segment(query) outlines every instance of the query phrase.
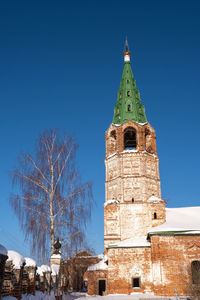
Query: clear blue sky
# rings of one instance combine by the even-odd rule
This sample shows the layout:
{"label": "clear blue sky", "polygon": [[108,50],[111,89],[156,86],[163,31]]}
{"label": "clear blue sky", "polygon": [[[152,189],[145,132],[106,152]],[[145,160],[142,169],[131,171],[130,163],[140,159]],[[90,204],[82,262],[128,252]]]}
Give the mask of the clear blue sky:
{"label": "clear blue sky", "polygon": [[200,166],[200,127],[199,122],[200,100],[200,1],[151,1],[147,0],[139,1],[132,0],[122,1],[63,1],[11,1],[0,1],[0,126],[1,130],[0,181],[0,243],[9,249],[13,249],[26,256],[30,256],[28,243],[24,243],[17,221],[10,208],[8,202],[11,186],[9,172],[16,163],[16,158],[20,150],[31,151],[38,133],[47,128],[57,128],[75,135],[80,145],[80,149],[78,158],[82,175],[84,180],[92,180],[94,184],[94,196],[97,204],[93,211],[93,217],[88,229],[89,242],[99,254],[103,250],[103,231],[104,175],[104,162],[105,152],[104,133],[112,121],[114,107],[123,67],[123,49],[125,36],[128,36],[131,53],[132,68],[143,103],[145,105],[147,118],[156,131],[158,152],[160,160],[160,171],[162,196],[169,199],[168,207],[199,206]]}

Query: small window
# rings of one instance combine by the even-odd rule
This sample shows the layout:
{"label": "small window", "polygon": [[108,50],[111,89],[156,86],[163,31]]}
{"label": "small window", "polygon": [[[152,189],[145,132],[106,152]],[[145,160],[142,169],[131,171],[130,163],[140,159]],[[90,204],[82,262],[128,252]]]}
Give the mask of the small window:
{"label": "small window", "polygon": [[134,277],[136,278],[132,278],[132,286],[135,290],[136,289],[140,288],[140,278],[138,277]]}
{"label": "small window", "polygon": [[143,112],[142,111],[140,107],[139,109],[139,113]]}
{"label": "small window", "polygon": [[129,83],[130,82],[127,78],[127,83]]}
{"label": "small window", "polygon": [[119,108],[117,108],[117,114],[119,114]]}
{"label": "small window", "polygon": [[122,98],[122,93],[120,93],[120,98]]}
{"label": "small window", "polygon": [[129,98],[130,94],[130,91],[127,91],[127,95]]}
{"label": "small window", "polygon": [[134,198],[132,198],[132,203],[134,203]]}
{"label": "small window", "polygon": [[128,108],[128,112],[132,111],[131,110],[131,105],[129,103]]}
{"label": "small window", "polygon": [[157,214],[158,213],[154,212],[154,219],[157,219]]}

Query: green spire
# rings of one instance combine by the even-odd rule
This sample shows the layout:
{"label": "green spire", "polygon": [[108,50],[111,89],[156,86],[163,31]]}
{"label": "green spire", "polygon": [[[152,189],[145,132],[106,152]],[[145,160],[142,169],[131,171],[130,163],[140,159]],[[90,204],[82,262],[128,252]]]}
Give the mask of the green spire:
{"label": "green spire", "polygon": [[126,39],[126,46],[124,54],[124,68],[122,76],[120,83],[120,86],[117,99],[117,102],[115,106],[114,111],[113,123],[116,124],[122,124],[127,121],[130,120],[139,123],[143,123],[147,122],[144,105],[143,107],[140,97],[140,94],[136,86],[136,82],[133,76],[133,75],[130,63],[130,53],[128,49],[128,44]]}

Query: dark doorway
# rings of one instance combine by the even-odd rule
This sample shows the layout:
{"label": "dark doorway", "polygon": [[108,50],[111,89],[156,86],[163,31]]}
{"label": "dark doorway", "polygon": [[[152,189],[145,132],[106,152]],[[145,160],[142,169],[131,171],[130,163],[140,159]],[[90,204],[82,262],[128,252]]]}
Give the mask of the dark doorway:
{"label": "dark doorway", "polygon": [[103,280],[98,280],[98,294],[102,296],[103,296],[103,294],[106,290],[106,280],[101,279]]}

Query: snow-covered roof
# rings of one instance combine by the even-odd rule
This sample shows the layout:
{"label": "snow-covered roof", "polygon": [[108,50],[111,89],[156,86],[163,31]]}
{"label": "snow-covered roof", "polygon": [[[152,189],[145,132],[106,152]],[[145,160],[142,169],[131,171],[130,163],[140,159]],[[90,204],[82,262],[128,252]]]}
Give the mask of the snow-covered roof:
{"label": "snow-covered roof", "polygon": [[110,199],[112,200],[108,200],[104,203],[104,207],[108,206],[106,205],[115,204],[119,204],[119,201],[116,199]]}
{"label": "snow-covered roof", "polygon": [[52,264],[51,267],[52,275],[58,275],[60,267],[60,266],[56,264]]}
{"label": "snow-covered roof", "polygon": [[8,261],[12,261],[13,265],[15,269],[20,269],[21,267],[25,262],[25,261],[24,257],[17,252],[12,250],[8,250]]}
{"label": "snow-covered roof", "polygon": [[36,273],[41,276],[43,276],[43,273],[46,272],[51,272],[51,268],[47,265],[40,265],[42,266],[38,267]]}
{"label": "snow-covered roof", "polygon": [[8,253],[6,248],[2,245],[0,243],[0,254],[3,255],[7,256],[7,252]]}
{"label": "snow-covered roof", "polygon": [[88,271],[104,270],[107,270],[108,268],[108,264],[107,266],[106,262],[108,259],[106,255],[104,255],[102,260],[96,264],[89,266],[87,270]]}
{"label": "snow-covered roof", "polygon": [[108,245],[108,248],[121,248],[144,247],[150,247],[150,242],[148,241],[146,236],[142,236],[144,237],[139,237],[127,239],[119,242],[116,244],[114,244]]}
{"label": "snow-covered roof", "polygon": [[182,207],[180,208],[166,208],[166,221],[164,224],[154,227],[153,227],[149,230],[149,234],[161,232],[163,233],[168,232],[175,232],[183,234],[200,234],[200,207]]}
{"label": "snow-covered roof", "polygon": [[162,199],[155,196],[151,196],[147,201],[148,202],[156,203],[157,202],[164,201]]}
{"label": "snow-covered roof", "polygon": [[36,267],[37,264],[36,261],[31,258],[27,257],[25,257],[26,268],[27,267]]}

